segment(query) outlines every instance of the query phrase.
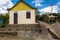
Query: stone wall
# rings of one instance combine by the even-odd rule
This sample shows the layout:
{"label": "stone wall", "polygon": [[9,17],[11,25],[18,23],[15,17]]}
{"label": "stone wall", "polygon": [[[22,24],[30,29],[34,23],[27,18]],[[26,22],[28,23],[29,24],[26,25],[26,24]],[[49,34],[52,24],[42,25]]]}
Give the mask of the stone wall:
{"label": "stone wall", "polygon": [[39,24],[18,24],[14,25],[16,24],[12,25],[10,25],[10,24],[5,27],[7,28],[12,28],[13,31],[14,29],[21,30],[32,30],[32,31],[36,29],[36,30],[40,29],[40,28]]}

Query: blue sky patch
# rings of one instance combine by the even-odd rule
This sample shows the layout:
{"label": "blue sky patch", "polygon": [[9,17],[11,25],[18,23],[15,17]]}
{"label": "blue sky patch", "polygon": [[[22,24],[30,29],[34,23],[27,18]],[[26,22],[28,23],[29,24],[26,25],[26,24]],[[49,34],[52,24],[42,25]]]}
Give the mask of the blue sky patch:
{"label": "blue sky patch", "polygon": [[[48,8],[50,7],[48,6],[55,6],[56,4],[58,12],[60,11],[60,0],[22,0],[24,1],[28,4],[35,8],[38,8],[36,9],[41,10],[45,8],[45,9]],[[15,5],[16,3],[20,1],[21,0],[6,0],[7,2],[4,4],[2,5],[0,2],[0,8],[1,14],[3,12],[4,14],[4,11],[7,12],[6,8],[7,9],[9,7],[11,7]],[[5,0],[3,1],[5,2]],[[2,3],[2,0],[1,1]],[[58,5],[58,3],[59,3],[59,4]],[[12,6],[10,6],[10,5],[11,5]],[[6,10],[4,10],[4,9],[5,9]]]}

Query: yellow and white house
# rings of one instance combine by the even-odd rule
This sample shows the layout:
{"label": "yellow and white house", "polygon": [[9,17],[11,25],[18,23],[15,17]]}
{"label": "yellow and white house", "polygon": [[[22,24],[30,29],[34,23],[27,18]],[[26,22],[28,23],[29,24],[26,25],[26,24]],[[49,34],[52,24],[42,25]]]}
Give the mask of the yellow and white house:
{"label": "yellow and white house", "polygon": [[35,17],[36,13],[36,9],[32,7],[22,0],[20,0],[17,4],[10,9],[8,9],[9,13],[9,24],[35,24],[36,23],[35,20],[36,22]]}

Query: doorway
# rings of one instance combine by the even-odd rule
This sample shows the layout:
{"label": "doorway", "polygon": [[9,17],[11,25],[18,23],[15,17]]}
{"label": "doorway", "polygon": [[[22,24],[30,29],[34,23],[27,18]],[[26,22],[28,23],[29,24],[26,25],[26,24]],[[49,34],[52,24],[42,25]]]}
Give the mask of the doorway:
{"label": "doorway", "polygon": [[14,24],[17,24],[18,22],[18,13],[14,13]]}

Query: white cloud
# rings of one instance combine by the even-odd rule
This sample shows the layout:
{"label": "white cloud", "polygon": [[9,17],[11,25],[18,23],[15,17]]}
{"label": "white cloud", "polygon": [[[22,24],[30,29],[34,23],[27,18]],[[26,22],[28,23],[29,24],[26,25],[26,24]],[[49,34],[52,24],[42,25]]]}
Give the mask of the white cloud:
{"label": "white cloud", "polygon": [[12,0],[0,0],[0,14],[3,13],[8,13],[7,8],[11,8],[13,5],[11,1]]}
{"label": "white cloud", "polygon": [[53,7],[49,6],[38,11],[43,12],[47,12],[51,13],[51,9],[52,9],[52,13],[57,13],[58,11],[58,6],[56,5],[51,6]]}
{"label": "white cloud", "polygon": [[60,2],[58,2],[58,5],[60,5]]}
{"label": "white cloud", "polygon": [[35,4],[36,8],[37,6],[41,6],[43,5],[39,3],[43,2],[43,0],[36,0],[32,1],[32,4],[36,3]]}
{"label": "white cloud", "polygon": [[3,5],[4,4],[8,1],[10,0],[0,0],[0,5]]}
{"label": "white cloud", "polygon": [[58,4],[58,10],[60,10],[60,2],[58,2],[57,6]]}
{"label": "white cloud", "polygon": [[42,4],[35,4],[36,8],[38,6],[42,6]]}

